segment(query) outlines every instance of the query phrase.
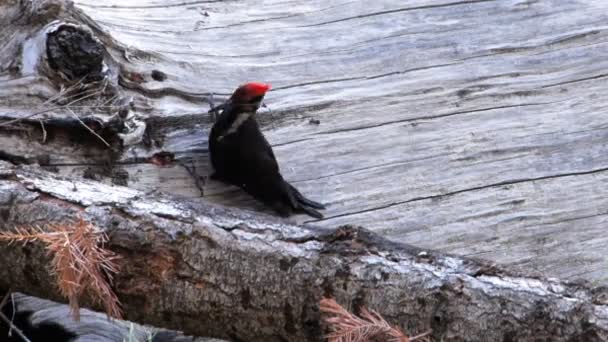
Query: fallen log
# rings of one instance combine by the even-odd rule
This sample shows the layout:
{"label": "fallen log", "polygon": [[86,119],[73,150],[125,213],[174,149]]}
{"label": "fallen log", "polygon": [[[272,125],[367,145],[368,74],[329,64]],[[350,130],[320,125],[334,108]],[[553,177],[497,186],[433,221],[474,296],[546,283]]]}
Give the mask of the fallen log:
{"label": "fallen log", "polygon": [[[117,0],[80,0],[74,4],[56,0],[0,1],[2,53],[0,57],[0,124],[49,109],[44,103],[57,96],[67,79],[54,72],[39,41],[50,28],[79,27],[84,38],[88,30],[103,44],[109,94],[133,97],[133,109],[118,130],[107,122],[116,115],[115,105],[99,109],[87,100],[69,108],[112,146],[111,150],[85,129],[73,130],[69,120],[76,122],[68,109],[61,108],[0,132],[0,145],[7,159],[19,163],[34,163],[68,176],[82,176],[146,191],[157,190],[192,197],[200,197],[199,182],[179,162],[160,169],[148,161],[160,152],[193,165],[201,178],[211,173],[205,140],[210,127],[205,98],[210,93],[226,95],[244,80],[269,81],[274,87],[267,100],[272,110],[259,113],[260,124],[273,147],[286,179],[327,204],[326,218],[317,222],[301,215],[295,219],[330,228],[344,224],[359,224],[389,239],[466,256],[475,256],[503,264],[516,264],[563,280],[587,279],[603,286],[608,268],[608,249],[603,232],[608,221],[607,200],[598,190],[607,184],[608,158],[604,115],[607,59],[606,30],[599,24],[607,20],[607,3],[549,0],[545,2],[417,0],[413,3],[384,0],[367,7],[340,1],[312,1],[296,5],[277,0],[254,6],[228,1],[199,4],[166,0],[132,4]],[[206,200],[231,206],[265,209],[240,191],[211,180],[205,184]],[[334,39],[354,26],[362,27],[346,39]],[[69,125],[57,125],[49,118],[58,118]],[[553,18],[549,24],[537,18]],[[512,31],[513,24],[526,29]]]}
{"label": "fallen log", "polygon": [[207,338],[187,336],[178,332],[147,326],[143,326],[131,322],[116,320],[110,320],[103,314],[85,309],[81,310],[81,316],[78,322],[73,321],[70,315],[70,308],[66,305],[18,293],[10,293],[0,309],[11,322],[11,326],[0,320],[0,338],[7,342],[24,342],[23,338],[13,329],[18,328],[31,342],[44,341],[62,342],[66,341],[75,342],[98,341],[137,342],[222,342],[222,340]]}
{"label": "fallen log", "polygon": [[[1,50],[0,59],[0,189],[0,229],[63,222],[82,216],[110,235],[108,247],[122,257],[115,287],[128,319],[206,336],[217,336],[236,341],[315,341],[323,339],[317,302],[324,296],[333,297],[355,311],[365,305],[412,335],[432,328],[435,340],[495,341],[500,340],[602,341],[608,338],[607,292],[603,287],[563,281],[389,241],[353,224],[333,228],[334,222],[365,222],[398,238],[402,232],[414,232],[418,242],[439,239],[448,247],[454,238],[442,233],[428,234],[422,227],[446,224],[443,219],[418,222],[432,211],[459,221],[456,245],[471,253],[478,252],[467,237],[478,227],[509,225],[512,236],[530,225],[547,225],[537,214],[558,212],[559,244],[544,238],[554,230],[532,234],[516,242],[520,247],[538,243],[551,250],[553,263],[576,260],[557,275],[578,273],[572,266],[588,261],[601,270],[601,240],[594,240],[593,251],[579,243],[562,256],[560,246],[570,241],[571,221],[585,219],[587,236],[596,233],[589,227],[601,227],[603,199],[595,194],[605,169],[601,113],[595,109],[594,90],[601,94],[602,62],[589,49],[600,51],[604,31],[580,27],[580,18],[595,17],[588,25],[602,21],[602,12],[588,4],[574,14],[567,5],[558,15],[565,31],[551,28],[537,39],[536,34],[508,35],[498,45],[488,30],[478,44],[464,44],[464,51],[452,51],[453,34],[432,23],[470,11],[474,25],[462,20],[447,20],[472,37],[471,27],[488,24],[489,15],[527,23],[539,14],[551,15],[557,0],[549,4],[479,1],[418,1],[425,5],[403,8],[398,3],[379,2],[366,12],[342,19],[340,5],[319,9],[319,23],[306,7],[287,17],[294,28],[325,27],[320,35],[331,37],[350,20],[383,17],[397,32],[358,38],[368,43],[425,35],[410,53],[420,57],[403,65],[401,52],[378,64],[364,48],[344,78],[341,47],[335,45],[328,74],[309,74],[310,66],[296,54],[286,56],[289,68],[276,67],[265,24],[278,18],[238,22],[228,20],[208,31],[213,50],[254,27],[260,51],[253,55],[233,56],[230,48],[204,58],[192,57],[194,68],[175,56],[193,51],[160,54],[139,50],[117,40],[71,3],[51,0],[23,1],[0,1]],[[224,186],[204,199],[187,199],[146,190],[163,190],[198,197],[191,178],[172,157],[195,159],[198,168],[208,172],[205,138],[210,122],[200,107],[207,95],[232,89],[244,67],[265,56],[271,59],[259,63],[264,76],[280,82],[275,92],[281,119],[260,115],[261,126],[285,128],[270,132],[288,174],[311,188],[327,188],[331,217],[304,227],[276,218],[234,208],[252,204]],[[62,301],[48,266],[49,257],[41,246],[0,245],[0,287]],[[595,205],[589,208],[561,186],[566,176],[582,180],[566,184],[589,195]],[[588,120],[562,115],[564,92],[578,100],[570,107]],[[217,13],[235,11],[237,20],[249,16],[231,2],[220,2]],[[175,36],[150,40],[166,50],[177,36],[190,28],[185,23]],[[547,267],[547,262],[534,263],[536,249],[522,254],[527,265]],[[280,42],[289,45],[307,36],[294,31]],[[386,16],[398,13],[413,16],[396,25]],[[580,74],[561,68],[563,59],[584,70]],[[413,146],[405,160],[392,146]],[[428,26],[428,34],[416,26],[397,31],[405,22]],[[447,43],[431,47],[426,43],[447,35]],[[319,159],[336,160],[330,167],[310,164]],[[474,241],[497,241],[496,236],[480,235]],[[431,21],[421,21],[417,11],[427,11]],[[73,105],[71,96],[92,97]],[[244,63],[224,63],[226,58],[246,59]],[[590,158],[578,158],[579,152],[591,149]],[[550,48],[560,59],[539,53]],[[449,162],[454,172],[438,171]],[[210,202],[229,202],[231,210]],[[312,147],[303,155],[300,142]],[[247,78],[260,75],[248,68]],[[371,139],[363,151],[360,140]],[[389,179],[409,179],[399,185]],[[592,81],[588,89],[578,83]],[[197,83],[206,71],[210,77]],[[305,173],[291,172],[292,165]],[[169,7],[181,12],[183,5]],[[470,5],[478,11],[463,10]]]}
{"label": "fallen log", "polygon": [[[235,341],[319,341],[324,333],[319,320],[318,301],[325,296],[330,296],[356,310],[361,304],[378,311],[387,319],[411,334],[432,329],[434,338],[453,341],[511,341],[541,338],[553,341],[599,341],[608,337],[608,313],[607,292],[584,284],[571,284],[513,271],[504,271],[486,263],[459,258],[388,241],[361,228],[345,226],[330,230],[295,226],[278,219],[236,209],[229,209],[194,200],[184,200],[161,194],[148,194],[124,187],[104,185],[93,181],[63,178],[31,166],[16,167],[4,162],[0,164],[0,226],[7,230],[11,227],[64,221],[80,215],[105,231],[110,238],[108,247],[122,257],[115,287],[127,318],[134,321],[181,330],[188,334],[226,338]],[[48,258],[42,248],[16,245],[0,246],[0,258],[6,261],[0,271],[0,288],[14,287],[28,294],[60,300],[47,266]]]}

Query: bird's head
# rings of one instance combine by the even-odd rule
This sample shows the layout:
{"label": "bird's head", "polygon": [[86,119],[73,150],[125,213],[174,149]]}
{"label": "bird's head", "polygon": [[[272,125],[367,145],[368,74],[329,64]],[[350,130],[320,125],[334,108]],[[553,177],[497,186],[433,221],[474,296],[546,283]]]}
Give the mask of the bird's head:
{"label": "bird's head", "polygon": [[239,106],[243,106],[247,107],[251,106],[254,111],[259,108],[266,93],[271,87],[269,84],[262,83],[256,82],[249,82],[241,85],[235,90],[230,99],[232,104]]}
{"label": "bird's head", "polygon": [[254,116],[256,112],[259,108],[266,93],[270,88],[269,84],[254,82],[250,82],[239,86],[233,93],[228,101],[216,107],[212,107],[209,112],[212,113],[218,113],[221,109],[222,113],[215,123],[220,122],[218,130],[222,133],[217,138],[218,142],[225,136],[236,132],[250,117]]}

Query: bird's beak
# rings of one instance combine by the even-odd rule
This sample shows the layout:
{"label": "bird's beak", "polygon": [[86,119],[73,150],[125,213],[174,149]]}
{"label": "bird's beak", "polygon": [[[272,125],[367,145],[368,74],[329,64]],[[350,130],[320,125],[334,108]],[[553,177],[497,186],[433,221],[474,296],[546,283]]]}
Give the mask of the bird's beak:
{"label": "bird's beak", "polygon": [[215,113],[217,113],[222,110],[225,109],[226,105],[226,103],[223,103],[217,106],[211,107],[209,111],[208,110],[208,114]]}

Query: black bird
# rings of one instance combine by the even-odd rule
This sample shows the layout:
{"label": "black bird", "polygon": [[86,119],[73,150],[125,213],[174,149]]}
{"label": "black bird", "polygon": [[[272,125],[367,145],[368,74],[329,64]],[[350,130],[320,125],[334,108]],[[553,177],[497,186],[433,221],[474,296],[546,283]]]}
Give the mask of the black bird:
{"label": "black bird", "polygon": [[209,138],[209,146],[211,161],[215,171],[211,178],[240,187],[255,198],[269,206],[283,216],[288,216],[295,212],[303,212],[318,219],[324,216],[317,210],[326,209],[323,205],[306,198],[293,186],[284,180],[280,172],[273,150],[262,133],[255,118],[255,113],[259,108],[266,93],[271,86],[263,83],[252,82],[239,86],[225,103],[210,110],[210,112],[222,111],[212,128]]}

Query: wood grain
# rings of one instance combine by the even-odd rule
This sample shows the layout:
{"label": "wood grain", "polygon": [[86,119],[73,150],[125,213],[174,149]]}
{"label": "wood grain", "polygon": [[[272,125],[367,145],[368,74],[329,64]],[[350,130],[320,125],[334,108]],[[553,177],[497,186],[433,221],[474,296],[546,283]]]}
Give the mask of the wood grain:
{"label": "wood grain", "polygon": [[[104,185],[95,181],[61,177],[32,166],[15,166],[0,161],[0,228],[57,222],[80,216],[103,230],[110,237],[105,247],[117,253],[119,271],[114,280],[114,288],[127,318],[137,322],[181,330],[188,334],[223,338],[231,341],[282,342],[322,341],[324,334],[318,304],[322,297],[331,296],[354,312],[363,305],[377,311],[409,335],[432,329],[432,341],[529,341],[533,340],[601,342],[608,338],[608,293],[605,287],[545,278],[540,273],[505,270],[486,262],[474,261],[383,239],[379,235],[358,227],[348,226],[326,230],[287,224],[282,220],[233,208],[226,209],[195,199],[185,199],[163,194],[148,194],[125,187]],[[15,287],[28,294],[56,299],[61,296],[48,269],[48,253],[38,243],[25,246],[1,244],[0,255],[6,266],[0,268],[0,288]],[[97,325],[96,332],[109,336],[122,333],[120,327],[109,324],[100,325],[99,315],[83,312],[84,325],[75,325],[70,319],[56,320],[62,311],[61,306],[39,311],[36,304],[33,320],[46,317],[78,333]],[[80,301],[84,308],[96,305],[85,297]]]}
{"label": "wood grain", "polygon": [[[266,100],[270,108],[258,114],[265,133],[273,146],[285,177],[311,198],[327,204],[326,218],[317,222],[300,215],[293,220],[332,228],[339,224],[360,224],[393,240],[541,271],[552,277],[590,280],[603,285],[608,281],[608,247],[604,233],[608,203],[604,198],[608,172],[608,96],[608,3],[602,0],[400,1],[182,1],[160,0],[154,1],[78,0],[74,5],[95,20],[90,24],[107,44],[112,59],[124,70],[144,74],[145,81],[136,89],[124,90],[136,96],[135,113],[145,119],[157,146],[132,145],[121,155],[115,168],[99,178],[110,184],[116,171],[128,172],[128,186],[145,191],[158,190],[189,197],[201,196],[185,168],[176,164],[162,168],[142,161],[160,151],[169,151],[186,164],[193,162],[199,175],[210,174],[206,138],[211,123],[207,115],[206,95],[213,92],[221,99],[240,83],[253,79],[274,84]],[[64,142],[68,139],[42,144],[30,136],[0,134],[0,141],[11,153],[34,159],[46,153],[62,175],[82,176],[84,170],[104,164],[103,152]],[[0,53],[0,116],[17,117],[57,91],[43,79],[33,76],[7,74],[10,53]],[[260,211],[265,209],[235,188],[209,181],[201,200]],[[10,52],[26,32],[2,30],[0,40],[8,42],[0,51]],[[168,79],[159,83],[149,76],[154,69],[164,72]]]}

